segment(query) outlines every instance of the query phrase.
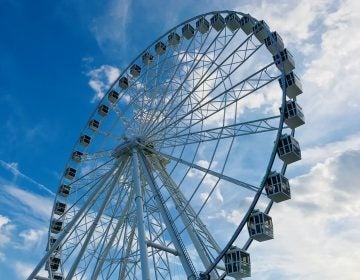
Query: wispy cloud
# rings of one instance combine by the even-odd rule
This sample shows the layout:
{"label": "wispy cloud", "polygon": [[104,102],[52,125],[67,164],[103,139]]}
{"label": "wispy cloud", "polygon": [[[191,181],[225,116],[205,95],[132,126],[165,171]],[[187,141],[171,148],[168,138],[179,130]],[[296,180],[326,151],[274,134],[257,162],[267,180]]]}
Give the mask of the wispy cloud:
{"label": "wispy cloud", "polygon": [[24,213],[33,214],[37,218],[46,221],[48,220],[51,214],[52,204],[52,199],[26,191],[17,187],[13,185],[5,185],[3,188],[5,192],[11,196],[17,203],[17,209],[23,206]]}
{"label": "wispy cloud", "polygon": [[36,186],[42,191],[44,191],[53,196],[55,196],[55,193],[53,192],[48,188],[42,184],[36,181],[30,177],[24,174],[20,171],[18,167],[18,163],[8,163],[0,159],[0,165],[4,168],[9,171],[16,177],[20,177],[26,180],[32,184]]}
{"label": "wispy cloud", "polygon": [[116,67],[108,65],[101,65],[99,68],[93,69],[88,72],[87,75],[90,79],[88,83],[92,90],[95,92],[91,100],[92,104],[93,103],[101,99],[102,99],[105,94],[109,89],[113,82],[117,79],[120,74],[120,70]]}
{"label": "wispy cloud", "polygon": [[124,48],[127,44],[126,35],[126,31],[128,22],[131,15],[130,10],[132,0],[114,0],[107,2],[105,6],[102,14],[94,18],[91,26],[91,30],[94,34],[95,37],[98,44],[104,51],[109,50],[113,52],[120,47],[120,48]]}

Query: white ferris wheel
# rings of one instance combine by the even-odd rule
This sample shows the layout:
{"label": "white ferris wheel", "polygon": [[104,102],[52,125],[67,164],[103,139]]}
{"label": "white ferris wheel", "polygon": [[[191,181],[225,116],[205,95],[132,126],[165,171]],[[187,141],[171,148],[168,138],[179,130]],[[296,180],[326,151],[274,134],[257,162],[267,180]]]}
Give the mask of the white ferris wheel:
{"label": "white ferris wheel", "polygon": [[[294,137],[295,128],[305,123],[302,110],[296,101],[296,96],[302,93],[300,81],[293,71],[295,67],[294,59],[277,32],[272,32],[266,23],[247,14],[231,11],[210,12],[190,19],[176,26],[156,40],[134,59],[121,74],[98,104],[80,135],[69,158],[54,201],[49,230],[46,252],[28,279],[132,279],[239,279],[251,276],[249,246],[253,240],[264,241],[273,238],[273,224],[269,213],[274,201],[278,203],[291,198],[290,187],[285,175],[286,165],[301,159],[299,144]],[[38,276],[44,267],[49,277]]]}

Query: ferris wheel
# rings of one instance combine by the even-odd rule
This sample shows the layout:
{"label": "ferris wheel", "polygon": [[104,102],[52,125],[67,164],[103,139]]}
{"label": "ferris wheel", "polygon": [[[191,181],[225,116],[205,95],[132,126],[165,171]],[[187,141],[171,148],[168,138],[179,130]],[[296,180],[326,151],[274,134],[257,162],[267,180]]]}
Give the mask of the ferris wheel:
{"label": "ferris wheel", "polygon": [[[239,279],[251,276],[249,246],[253,240],[264,241],[274,238],[273,225],[269,212],[274,202],[279,203],[291,198],[289,182],[285,175],[286,165],[301,159],[300,147],[294,136],[295,128],[304,124],[304,115],[295,98],[302,93],[300,80],[293,71],[295,67],[294,59],[277,32],[272,32],[266,23],[247,14],[231,11],[218,11],[204,14],[190,19],[176,26],[157,39],[128,65],[95,108],[73,149],[58,188],[52,211],[46,253],[28,279],[220,279],[231,278]],[[49,278],[39,276],[39,271],[45,268]]]}

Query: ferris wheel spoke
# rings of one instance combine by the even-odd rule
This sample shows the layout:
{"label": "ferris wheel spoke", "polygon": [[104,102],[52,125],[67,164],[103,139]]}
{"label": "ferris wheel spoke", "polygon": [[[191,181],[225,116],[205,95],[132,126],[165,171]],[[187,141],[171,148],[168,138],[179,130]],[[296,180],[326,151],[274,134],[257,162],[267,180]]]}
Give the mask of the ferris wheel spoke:
{"label": "ferris wheel spoke", "polygon": [[[121,188],[121,192],[117,195],[116,194],[117,200],[116,204],[112,212],[110,219],[107,223],[105,222],[100,226],[105,227],[106,225],[106,229],[103,235],[100,236],[101,238],[100,242],[98,242],[98,245],[93,254],[92,255],[92,259],[95,255],[95,253],[101,255],[97,259],[99,262],[95,264],[94,269],[99,265],[101,270],[103,260],[104,262],[108,252],[107,252],[105,258],[104,255],[104,250],[106,251],[108,247],[108,246],[104,249],[108,236],[110,228],[113,226],[113,222],[115,218],[115,215],[120,207],[120,205],[127,196],[123,194],[123,193],[127,191],[125,188]],[[118,230],[112,229],[113,230],[111,234],[110,241],[112,245],[111,239],[112,240],[116,237],[117,231]],[[96,243],[96,237],[92,242]],[[90,264],[91,260],[87,263]],[[99,229],[101,232],[100,228],[99,226]],[[97,277],[94,278],[97,279]]]}
{"label": "ferris wheel spoke", "polygon": [[229,182],[237,185],[246,189],[256,192],[260,189],[248,183],[244,182],[223,174],[204,167],[203,167],[192,162],[189,162],[183,159],[158,151],[152,150],[154,153],[159,155],[170,160],[172,160],[178,162],[191,168],[193,168],[204,173],[214,176],[218,178]]}
{"label": "ferris wheel spoke", "polygon": [[[254,54],[256,53],[261,46],[261,44],[256,44],[253,40],[251,35],[243,42],[233,51],[224,59],[220,63],[216,63],[217,58],[218,59],[225,49],[221,50],[215,58],[210,60],[211,64],[201,76],[204,78],[199,79],[197,83],[193,86],[189,94],[177,104],[174,108],[170,108],[170,112],[159,122],[153,122],[160,126],[165,121],[172,118],[172,116],[176,115],[178,111],[188,100],[192,98],[196,103],[200,104],[208,96],[222,83],[233,73],[245,62]],[[226,65],[226,62],[230,61],[236,56],[238,60],[237,63],[234,63],[235,67],[230,67],[225,80],[218,78],[211,78],[212,76],[217,75],[218,71],[223,71],[221,67],[222,66]],[[212,88],[203,98],[198,98],[193,94],[197,92],[195,91],[201,90],[201,86],[213,81],[217,81],[221,82],[217,86]],[[212,68],[215,64],[215,69],[212,70]],[[171,98],[175,100],[175,95]]]}
{"label": "ferris wheel spoke", "polygon": [[[151,129],[152,123],[156,123],[159,117],[164,111],[167,107],[171,107],[176,100],[177,93],[182,89],[185,82],[190,75],[194,70],[201,62],[206,63],[206,60],[203,60],[207,53],[213,46],[216,41],[220,35],[220,33],[216,35],[215,39],[211,42],[207,48],[203,52],[202,49],[206,43],[210,33],[207,33],[204,39],[200,42],[200,47],[196,48],[199,50],[194,49],[195,56],[190,65],[188,70],[184,73],[184,77],[177,87],[176,91],[174,93],[167,102],[164,102],[167,95],[163,94],[160,100],[155,107],[154,112],[160,112],[153,116],[153,118],[149,121],[149,125],[145,128],[144,132]],[[165,92],[169,91],[170,85],[173,85],[177,78],[176,73],[177,73],[187,52],[185,51],[174,71],[173,74],[167,83],[167,85],[164,91]],[[192,44],[190,43],[187,48],[188,51]],[[164,104],[163,108],[160,109],[160,104]],[[195,38],[196,36],[192,37]]]}
{"label": "ferris wheel spoke", "polygon": [[160,210],[163,220],[170,234],[173,243],[176,249],[179,253],[179,257],[184,269],[188,279],[195,279],[197,274],[193,264],[190,258],[186,248],[183,242],[181,237],[178,233],[176,226],[171,220],[171,216],[164,201],[164,199],[157,185],[147,164],[146,159],[144,154],[140,154],[140,164],[145,178],[146,178],[147,182],[155,195],[154,198]]}
{"label": "ferris wheel spoke", "polygon": [[62,232],[57,239],[44,256],[26,280],[32,280],[37,274],[41,268],[49,258],[54,252],[61,244],[81,218],[88,208],[98,198],[102,191],[102,187],[110,177],[116,169],[120,168],[120,170],[124,168],[125,162],[119,166],[113,165],[112,169],[107,172],[103,177],[100,183],[89,196],[87,202],[79,209],[75,215],[71,220],[65,227]]}
{"label": "ferris wheel spoke", "polygon": [[[136,216],[134,216],[133,222],[131,225],[127,217],[123,229],[123,235],[119,237],[116,246],[116,253],[112,259],[119,259],[119,262],[113,262],[111,261],[108,268],[108,272],[106,276],[106,280],[110,278],[112,274],[114,274],[117,268],[119,268],[118,276],[119,275],[118,279],[126,279],[127,271],[131,271],[133,269],[128,268],[128,264],[132,262],[130,262],[131,255],[131,251],[133,246],[137,221],[136,220]],[[120,244],[122,240],[122,245]]]}
{"label": "ferris wheel spoke", "polygon": [[[180,126],[184,128],[177,133],[185,131],[198,124],[206,120],[237,102],[242,99],[254,93],[261,88],[279,78],[279,76],[273,76],[266,72],[273,64],[271,63],[257,72],[231,88],[212,98],[203,103],[196,108],[194,108],[182,116],[178,119],[167,125],[167,127],[170,127],[170,131],[165,128],[160,129],[157,133],[163,132],[164,133],[170,133],[172,127]],[[199,110],[201,110],[201,115],[197,119],[192,116]],[[192,123],[187,125],[187,120],[191,116]],[[222,100],[215,100],[222,97]]]}
{"label": "ferris wheel spoke", "polygon": [[[126,205],[123,209],[117,222],[109,241],[108,242],[105,248],[101,253],[100,258],[99,256],[99,261],[94,268],[94,270],[91,279],[95,279],[94,280],[98,279],[99,274],[108,255],[117,235],[116,233],[119,232],[120,228],[124,226],[125,219],[133,201],[134,193],[132,190],[127,198],[127,202]],[[124,200],[126,196],[123,196]]]}
{"label": "ferris wheel spoke", "polygon": [[[255,44],[252,40],[252,36],[250,36],[243,42],[222,61],[220,63],[216,63],[216,61],[221,55],[225,51],[225,47],[221,49],[217,56],[214,54],[215,59],[207,56],[211,62],[209,67],[207,67],[205,73],[202,73],[201,76],[202,78],[198,80],[197,84],[193,84],[193,88],[188,96],[184,99],[174,108],[170,108],[170,112],[163,118],[169,117],[176,114],[177,112],[185,103],[191,97],[193,98],[192,94],[196,91],[202,86],[215,78],[211,78],[214,74],[218,72],[220,67],[226,64],[226,62],[236,56],[240,59],[237,66],[230,71],[233,72],[238,68],[250,57],[260,48],[261,44]],[[212,71],[210,71],[214,65],[215,65],[215,69]],[[162,125],[161,124],[163,120],[158,123],[158,125]],[[249,46],[250,42],[253,46],[251,47]],[[248,54],[248,50],[253,51]],[[216,40],[212,41],[216,43]],[[194,100],[197,102],[200,100]]]}
{"label": "ferris wheel spoke", "polygon": [[[145,98],[142,99],[143,101],[141,108],[149,108],[150,111],[157,112],[160,105],[166,104],[165,99],[165,95],[161,93],[168,92],[170,87],[175,79],[176,73],[180,72],[179,69],[185,67],[188,63],[186,57],[190,54],[190,50],[196,37],[195,35],[190,41],[188,45],[183,53],[175,51],[175,55],[172,55],[173,59],[171,60],[172,64],[171,71],[167,76],[171,77],[169,78],[165,88],[160,91],[160,99],[155,106],[154,103],[157,98],[150,98],[152,102],[144,102]],[[152,115],[144,127],[142,132],[146,131],[148,125],[152,123],[154,117],[157,116]],[[203,45],[203,43],[199,48],[199,50],[196,55],[192,62],[194,64],[196,59],[198,56]],[[159,72],[157,77],[155,77],[158,82]],[[207,33],[206,39],[209,37]],[[158,91],[153,91],[154,94]],[[181,58],[179,60],[180,54]],[[190,68],[193,66],[191,64]],[[177,52],[179,55],[176,55]],[[160,82],[163,84],[163,81]]]}
{"label": "ferris wheel spoke", "polygon": [[185,133],[176,133],[173,135],[169,135],[169,134],[160,140],[155,139],[152,143],[163,142],[162,148],[174,147],[178,146],[204,142],[211,141],[216,141],[220,139],[224,139],[255,134],[273,131],[278,129],[278,124],[274,122],[280,118],[279,116],[274,116],[266,118],[223,126],[222,128],[216,127],[209,129]]}
{"label": "ferris wheel spoke", "polygon": [[[233,86],[227,90],[220,93],[205,102],[200,102],[199,105],[182,115],[174,121],[168,123],[166,127],[161,128],[155,133],[157,134],[161,133],[165,134],[170,132],[166,131],[167,127],[171,127],[172,128],[178,125],[186,127],[182,130],[184,131],[190,127],[194,126],[203,121],[216,114],[220,111],[224,109],[255,92],[261,88],[272,82],[280,77],[279,75],[275,76],[272,75],[268,72],[275,63],[271,63],[266,66],[243,80],[237,83]],[[190,126],[186,123],[187,117],[195,118],[192,115],[200,110],[202,114],[200,115],[196,121],[192,122]],[[155,136],[155,134],[148,137],[150,138]],[[223,100],[216,100],[223,97]],[[225,98],[225,96],[229,98]]]}
{"label": "ferris wheel spoke", "polygon": [[121,170],[118,170],[115,174],[115,175],[112,182],[105,199],[104,200],[101,207],[98,212],[88,232],[85,240],[83,244],[82,245],[81,249],[73,263],[67,275],[66,280],[71,280],[74,275],[79,264],[82,258],[93,235],[97,225],[106,207],[111,199],[111,197],[118,181],[120,173]]}
{"label": "ferris wheel spoke", "polygon": [[[194,245],[196,250],[199,255],[204,266],[205,267],[209,266],[214,259],[213,254],[218,254],[221,250],[219,246],[206,227],[189,203],[179,188],[166,171],[160,160],[156,158],[155,162],[156,168],[160,173],[160,177],[164,185],[170,194],[176,207],[180,213],[180,216]],[[214,270],[211,275],[214,278],[218,276],[216,271]]]}

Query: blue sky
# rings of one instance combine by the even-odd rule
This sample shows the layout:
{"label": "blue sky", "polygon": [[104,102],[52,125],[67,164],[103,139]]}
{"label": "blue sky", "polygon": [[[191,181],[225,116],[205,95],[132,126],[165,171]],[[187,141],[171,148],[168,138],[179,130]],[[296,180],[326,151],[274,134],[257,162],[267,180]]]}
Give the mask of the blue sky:
{"label": "blue sky", "polygon": [[[360,99],[358,91],[360,87],[359,65],[360,37],[358,30],[360,23],[360,4],[357,0],[245,1],[133,1],[127,0],[93,1],[72,0],[66,1],[38,1],[2,0],[0,12],[0,126],[2,133],[0,145],[0,187],[2,191],[0,198],[0,273],[10,279],[23,279],[43,253],[52,200],[62,172],[74,143],[99,98],[126,65],[154,40],[175,25],[193,16],[213,10],[225,9],[241,11],[267,21],[273,30],[278,31],[294,54],[297,62],[297,72],[302,79],[304,93],[300,102],[305,112],[307,124],[299,129],[297,136],[303,151],[303,160],[289,167],[288,177],[292,179],[293,198],[289,203],[276,205],[272,213],[279,228],[276,239],[265,244],[253,244],[254,279],[355,279],[360,273],[358,266],[360,259],[360,215],[359,182],[356,176],[360,162]],[[225,214],[235,220],[239,213],[235,212]]]}

